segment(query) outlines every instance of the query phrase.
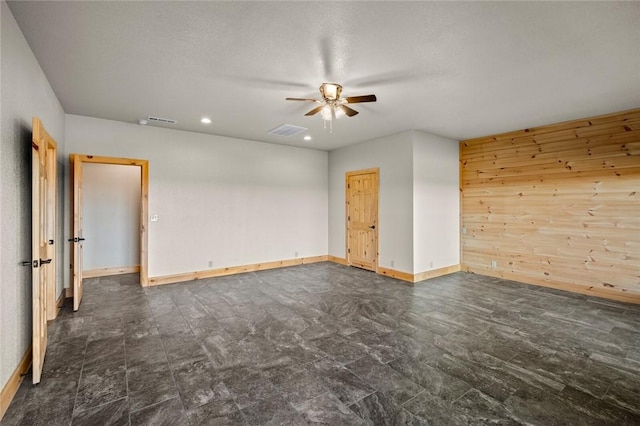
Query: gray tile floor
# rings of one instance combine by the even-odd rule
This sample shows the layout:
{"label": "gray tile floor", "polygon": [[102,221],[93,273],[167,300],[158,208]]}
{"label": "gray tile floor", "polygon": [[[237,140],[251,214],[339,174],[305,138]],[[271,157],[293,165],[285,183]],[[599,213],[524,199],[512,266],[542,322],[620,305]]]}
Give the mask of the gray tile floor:
{"label": "gray tile floor", "polygon": [[83,304],[76,314],[67,307],[49,327],[50,338],[42,382],[34,388],[26,378],[1,424],[95,425],[306,424],[422,424],[445,425],[470,424],[640,424],[640,307],[470,274],[457,273],[412,286],[373,273],[328,263],[322,263],[144,289],[140,288],[136,274],[87,280]]}

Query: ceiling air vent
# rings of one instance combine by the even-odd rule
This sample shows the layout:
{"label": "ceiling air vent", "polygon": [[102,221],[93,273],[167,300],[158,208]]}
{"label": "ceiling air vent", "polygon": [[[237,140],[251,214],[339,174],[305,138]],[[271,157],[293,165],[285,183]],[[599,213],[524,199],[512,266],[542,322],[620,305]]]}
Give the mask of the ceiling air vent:
{"label": "ceiling air vent", "polygon": [[307,128],[288,124],[283,124],[269,131],[268,134],[282,136],[291,136],[307,130]]}
{"label": "ceiling air vent", "polygon": [[148,119],[150,121],[162,123],[171,124],[176,124],[177,122],[176,120],[164,118],[149,116]]}

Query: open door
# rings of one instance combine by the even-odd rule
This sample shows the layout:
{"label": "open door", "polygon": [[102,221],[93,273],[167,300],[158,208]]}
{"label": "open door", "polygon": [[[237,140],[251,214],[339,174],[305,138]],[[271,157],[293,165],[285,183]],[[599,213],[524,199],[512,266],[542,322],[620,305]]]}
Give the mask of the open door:
{"label": "open door", "polygon": [[56,229],[55,222],[56,178],[56,143],[46,131],[38,118],[34,117],[33,122],[32,153],[32,303],[33,328],[32,333],[32,363],[33,383],[39,383],[46,352],[47,340],[47,319],[55,316],[55,303],[48,302],[49,295],[55,294],[55,238]]}
{"label": "open door", "polygon": [[83,186],[82,181],[83,163],[113,164],[135,166],[140,167],[141,190],[140,227],[139,231],[140,245],[140,283],[143,287],[148,285],[148,202],[149,170],[148,161],[135,159],[107,157],[77,154],[70,154],[71,165],[72,199],[73,223],[73,237],[69,240],[72,244],[72,257],[74,310],[78,311],[82,299],[83,289],[83,243],[84,239],[83,234]]}
{"label": "open door", "polygon": [[79,155],[73,153],[70,157],[72,174],[73,190],[72,194],[73,204],[73,238],[69,240],[72,242],[73,276],[73,299],[74,311],[79,310],[83,292],[83,279],[82,275],[83,269],[83,260],[82,255],[84,238],[82,228],[82,162]]}
{"label": "open door", "polygon": [[353,266],[377,272],[378,252],[378,178],[379,172],[377,168],[346,173],[346,192],[347,236],[346,240],[347,246],[347,264]]}

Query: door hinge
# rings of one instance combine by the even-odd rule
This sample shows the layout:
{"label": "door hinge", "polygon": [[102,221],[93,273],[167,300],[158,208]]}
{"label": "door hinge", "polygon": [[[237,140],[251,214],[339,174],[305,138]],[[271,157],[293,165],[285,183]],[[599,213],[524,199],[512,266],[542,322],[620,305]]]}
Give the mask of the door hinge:
{"label": "door hinge", "polygon": [[350,253],[350,249],[348,249],[348,253]]}
{"label": "door hinge", "polygon": [[348,216],[348,221],[350,221],[350,216]]}

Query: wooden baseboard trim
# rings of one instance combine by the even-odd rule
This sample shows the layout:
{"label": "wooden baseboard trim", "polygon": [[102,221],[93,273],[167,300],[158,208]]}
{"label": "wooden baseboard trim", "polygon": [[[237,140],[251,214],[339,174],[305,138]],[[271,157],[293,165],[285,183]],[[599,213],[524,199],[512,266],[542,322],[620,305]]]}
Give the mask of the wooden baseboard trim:
{"label": "wooden baseboard trim", "polygon": [[0,392],[0,420],[2,420],[14,397],[23,379],[22,375],[28,371],[31,365],[32,357],[32,347],[30,345],[13,373],[8,380]]}
{"label": "wooden baseboard trim", "polygon": [[588,287],[570,283],[556,282],[546,281],[541,279],[539,280],[506,271],[500,271],[478,268],[474,268],[467,265],[461,265],[463,271],[477,274],[521,282],[522,283],[552,288],[560,290],[613,300],[630,303],[640,304],[640,294],[623,294],[618,291],[612,291],[604,288]]}
{"label": "wooden baseboard trim", "polygon": [[[347,259],[329,255],[318,256],[310,257],[238,266],[191,272],[173,275],[149,277],[149,286],[162,285],[237,274],[292,266],[327,261],[347,266]],[[412,283],[449,274],[461,270],[461,265],[454,265],[416,274],[399,271],[390,268],[378,267],[378,273],[387,276],[404,281]],[[66,297],[72,297],[72,289],[66,289],[69,295]]]}
{"label": "wooden baseboard trim", "polygon": [[393,278],[408,282],[414,284],[414,278],[413,274],[379,266],[377,272],[382,275],[388,276]]}
{"label": "wooden baseboard trim", "polygon": [[[461,265],[457,264],[437,269],[414,274],[409,273],[379,266],[377,272],[379,274],[387,276],[407,282],[414,283],[432,278],[450,274],[461,270]],[[348,266],[346,259],[330,255],[329,255],[327,260],[336,263],[343,265]]]}
{"label": "wooden baseboard trim", "polygon": [[90,270],[86,270],[82,272],[84,278],[92,278],[131,273],[140,273],[140,265],[135,265],[133,266],[116,267],[108,268],[102,268]]}
{"label": "wooden baseboard trim", "polygon": [[52,320],[56,318],[59,314],[62,306],[64,302],[66,294],[66,289],[63,288],[61,292],[59,297],[56,300],[56,314],[54,318]]}
{"label": "wooden baseboard trim", "polygon": [[66,297],[66,289],[63,288],[60,295],[57,300],[56,303],[57,308],[60,309]]}
{"label": "wooden baseboard trim", "polygon": [[335,256],[329,255],[327,260],[331,262],[347,266],[347,260],[344,258],[337,257]]}
{"label": "wooden baseboard trim", "polygon": [[425,280],[442,276],[461,271],[461,264],[456,264],[458,265],[453,265],[419,273],[415,274],[413,278],[415,283]]}
{"label": "wooden baseboard trim", "polygon": [[327,261],[329,257],[326,255],[318,256],[292,259],[239,266],[228,267],[194,272],[163,276],[149,277],[149,286],[162,285],[208,278],[238,274],[242,273],[259,271],[312,263]]}

